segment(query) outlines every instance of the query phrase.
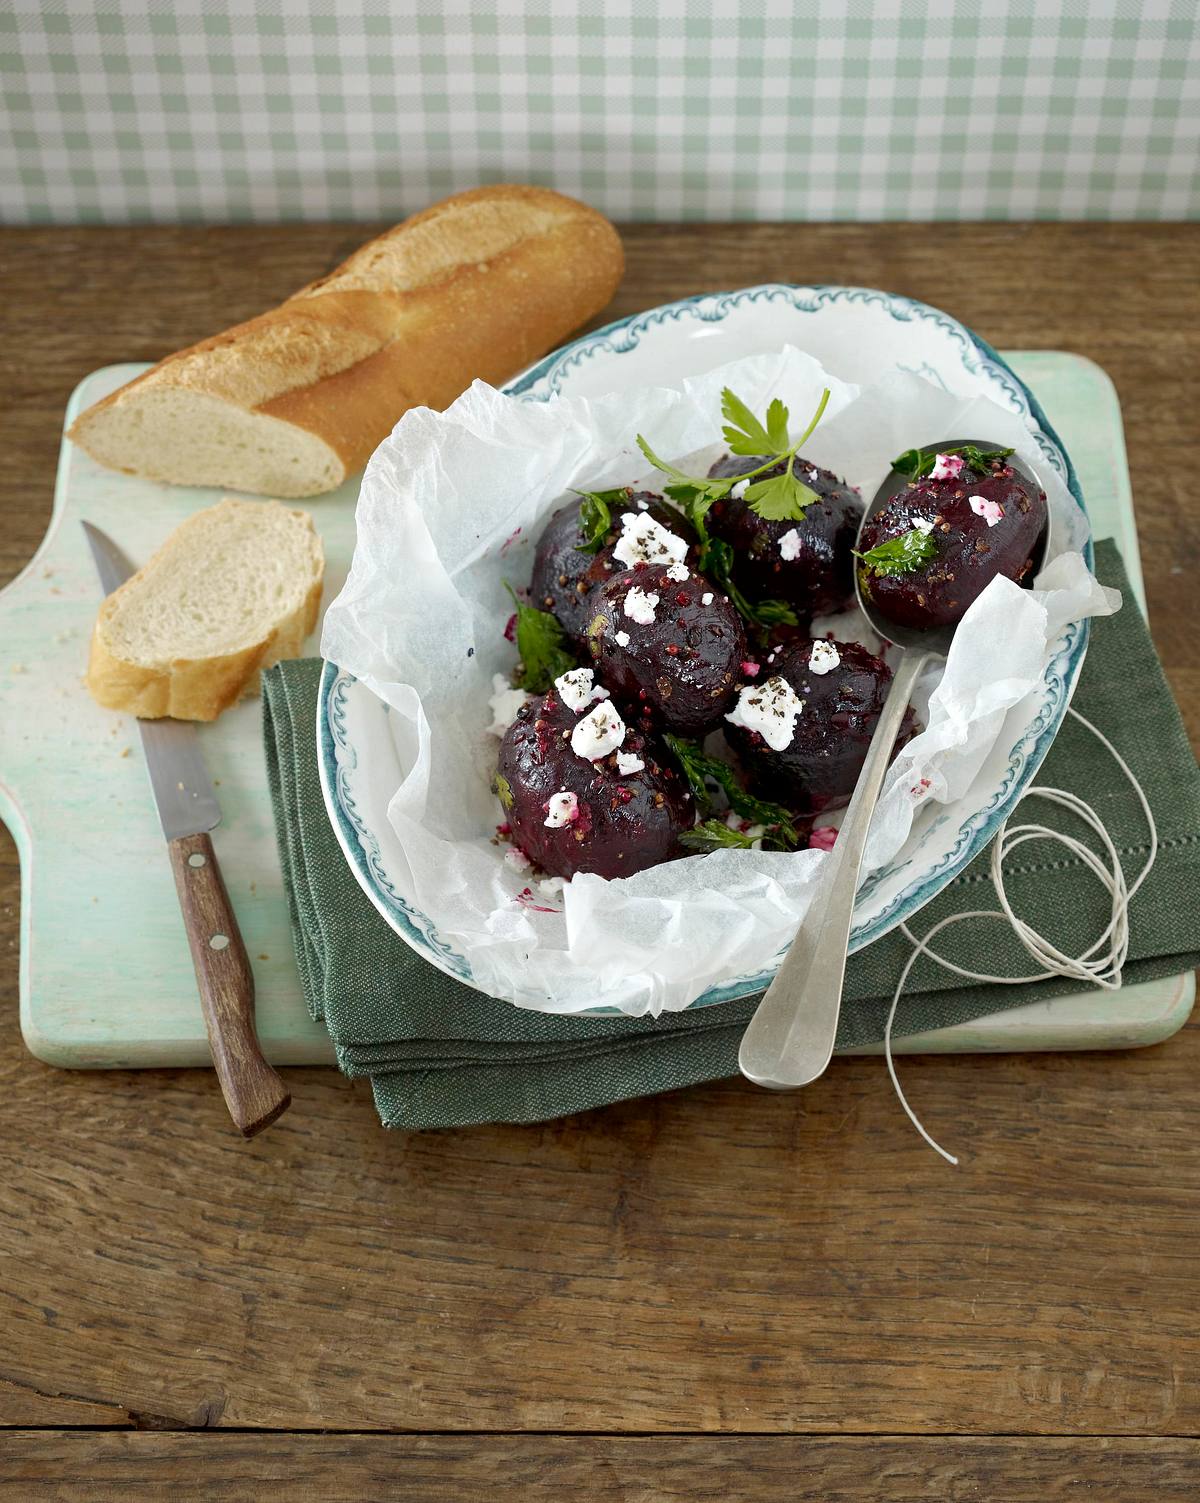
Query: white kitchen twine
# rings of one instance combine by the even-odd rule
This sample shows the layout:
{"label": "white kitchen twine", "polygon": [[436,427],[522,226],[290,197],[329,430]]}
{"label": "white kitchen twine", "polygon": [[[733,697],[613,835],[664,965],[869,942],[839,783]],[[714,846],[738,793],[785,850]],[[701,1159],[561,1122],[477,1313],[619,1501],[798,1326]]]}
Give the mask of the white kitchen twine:
{"label": "white kitchen twine", "polygon": [[[915,947],[898,980],[886,1022],[884,1048],[888,1072],[903,1109],[926,1143],[954,1166],[960,1162],[927,1132],[909,1103],[899,1083],[892,1052],[892,1028],[900,998],[913,965],[922,953],[944,968],[964,978],[1000,985],[1021,985],[1061,976],[1088,982],[1108,992],[1120,987],[1129,944],[1128,907],[1156,860],[1158,840],[1154,818],[1140,784],[1111,742],[1086,718],[1068,706],[1068,713],[1090,731],[1114,758],[1137,794],[1150,835],[1148,859],[1132,883],[1128,884],[1115,846],[1096,810],[1069,791],[1034,785],[1025,791],[1014,810],[1028,798],[1042,798],[1074,812],[1100,839],[1107,861],[1079,839],[1039,824],[1001,825],[992,847],[990,868],[1001,909],[963,912],[943,918],[919,940],[903,922],[899,928]],[[1065,954],[1013,911],[1005,890],[1003,862],[1021,843],[1040,838],[1056,841],[1084,863],[1111,896],[1111,918],[1103,933],[1079,957]],[[1033,975],[1018,977],[999,976],[967,970],[929,948],[929,941],[941,930],[952,924],[982,917],[1007,921],[1028,953],[1045,969]]]}

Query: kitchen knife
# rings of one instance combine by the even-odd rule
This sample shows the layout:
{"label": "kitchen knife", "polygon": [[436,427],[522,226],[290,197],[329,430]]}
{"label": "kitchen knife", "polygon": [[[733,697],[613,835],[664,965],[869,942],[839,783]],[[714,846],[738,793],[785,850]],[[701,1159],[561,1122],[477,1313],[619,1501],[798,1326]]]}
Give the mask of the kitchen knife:
{"label": "kitchen knife", "polygon": [[[195,724],[169,719],[137,720],[153,792],[179,896],[213,1062],[232,1120],[245,1137],[253,1136],[276,1120],[290,1105],[290,1093],[262,1054],[254,1023],[254,978],[208,833],[221,821],[220,807],[203,759]],[[82,524],[106,596],[135,572],[127,558],[105,533],[83,520]]]}

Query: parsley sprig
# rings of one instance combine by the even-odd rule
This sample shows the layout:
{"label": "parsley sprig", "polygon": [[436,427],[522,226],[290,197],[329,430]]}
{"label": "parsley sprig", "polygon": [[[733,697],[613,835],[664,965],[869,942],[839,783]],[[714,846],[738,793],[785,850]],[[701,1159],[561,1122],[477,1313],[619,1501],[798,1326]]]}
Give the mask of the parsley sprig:
{"label": "parsley sprig", "polygon": [[783,847],[795,846],[798,838],[794,828],[792,813],[784,806],[759,799],[745,791],[738,782],[734,769],[727,763],[705,755],[700,744],[668,733],[665,739],[679,762],[687,778],[700,812],[706,814],[711,811],[713,802],[708,786],[710,780],[723,790],[733,812],[750,823],[766,826],[768,833],[764,837]]}
{"label": "parsley sprig", "polygon": [[532,693],[547,693],[556,678],[578,666],[577,658],[569,649],[562,627],[553,615],[523,603],[509,582],[504,581],[516,607],[516,643],[520,658],[520,664],[514,685]]}
{"label": "parsley sprig", "polygon": [[[744,495],[752,510],[767,520],[803,520],[806,508],[818,499],[816,493],[794,475],[794,462],[798,451],[811,435],[822,418],[831,393],[826,388],[809,423],[798,439],[791,443],[788,430],[789,410],[778,397],[770,403],[763,423],[729,387],[722,390],[722,415],[728,420],[721,430],[732,452],[744,456],[766,456],[763,463],[745,473],[727,477],[694,477],[656,455],[643,435],[637,435],[637,444],[648,461],[670,478],[665,493],[680,503],[698,531],[713,503],[726,497],[736,483],[750,481]],[[754,479],[784,462],[783,474],[759,480]]]}
{"label": "parsley sprig", "polygon": [[1005,459],[1015,451],[1012,447],[985,451],[972,443],[946,448],[933,447],[929,450],[914,448],[906,451],[892,461],[893,469],[915,480],[929,475],[935,466],[938,454],[961,456],[968,468],[982,473],[989,471],[992,460]]}
{"label": "parsley sprig", "polygon": [[603,546],[612,527],[612,509],[627,504],[632,493],[630,487],[597,491],[575,491],[583,499],[580,511],[580,527],[584,540],[578,545],[581,552],[597,553]]}
{"label": "parsley sprig", "polygon": [[877,577],[895,577],[919,570],[937,554],[937,545],[933,535],[915,528],[908,532],[879,544],[864,553],[853,550],[864,566]]}
{"label": "parsley sprig", "polygon": [[730,828],[724,821],[715,818],[704,821],[680,836],[680,844],[698,853],[705,853],[724,848],[737,848],[750,849],[758,846],[764,849],[783,849],[777,838],[778,832],[767,831],[761,837]]}

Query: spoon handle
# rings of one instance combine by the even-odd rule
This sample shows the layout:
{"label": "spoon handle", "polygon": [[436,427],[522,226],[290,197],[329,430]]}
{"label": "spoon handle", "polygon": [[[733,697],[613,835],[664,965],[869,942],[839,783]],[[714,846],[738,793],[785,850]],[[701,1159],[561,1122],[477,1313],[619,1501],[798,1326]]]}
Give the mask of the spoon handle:
{"label": "spoon handle", "polygon": [[870,823],[909,699],[928,654],[909,650],[901,659],[875,730],[855,790],[825,869],[823,884],[778,971],[749,1024],[740,1044],[739,1066],[745,1077],[769,1089],[788,1090],[808,1085],[825,1071],[833,1052],[841,1004],[843,981],[858,878]]}

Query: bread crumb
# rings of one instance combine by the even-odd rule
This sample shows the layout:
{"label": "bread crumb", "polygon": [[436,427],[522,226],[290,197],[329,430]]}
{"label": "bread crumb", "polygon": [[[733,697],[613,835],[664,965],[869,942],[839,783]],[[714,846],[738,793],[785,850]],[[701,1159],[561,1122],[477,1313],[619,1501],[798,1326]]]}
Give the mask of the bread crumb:
{"label": "bread crumb", "polygon": [[267,953],[258,953],[257,959],[264,962],[269,961],[270,957]]}
{"label": "bread crumb", "polygon": [[130,748],[128,745],[123,748],[119,754],[121,758],[127,758],[130,754]]}

